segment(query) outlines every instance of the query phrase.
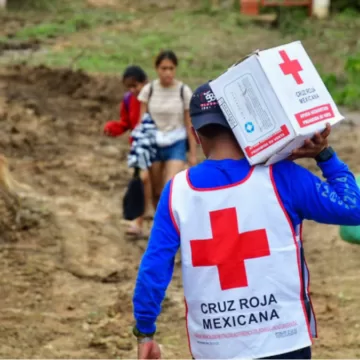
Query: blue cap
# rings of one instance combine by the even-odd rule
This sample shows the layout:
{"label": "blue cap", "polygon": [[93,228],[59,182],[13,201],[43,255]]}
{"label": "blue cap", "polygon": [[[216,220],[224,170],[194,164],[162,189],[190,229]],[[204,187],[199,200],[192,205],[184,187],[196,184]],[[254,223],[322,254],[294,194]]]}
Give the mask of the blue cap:
{"label": "blue cap", "polygon": [[227,128],[230,128],[229,124],[224,116],[216,98],[209,85],[209,81],[196,89],[192,96],[190,103],[190,113],[192,124],[195,130],[198,130],[203,127],[210,124],[216,124],[221,125]]}

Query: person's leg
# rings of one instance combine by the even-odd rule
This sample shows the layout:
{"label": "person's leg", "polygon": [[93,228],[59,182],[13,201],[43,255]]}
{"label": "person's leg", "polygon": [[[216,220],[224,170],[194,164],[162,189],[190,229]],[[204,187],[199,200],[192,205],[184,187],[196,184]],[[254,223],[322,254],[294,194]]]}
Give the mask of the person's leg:
{"label": "person's leg", "polygon": [[145,170],[141,172],[141,176],[143,183],[144,187],[145,207],[144,214],[144,218],[150,217],[151,215],[151,207],[152,195],[151,182],[150,175],[148,170]]}
{"label": "person's leg", "polygon": [[186,162],[186,140],[182,140],[177,142],[171,146],[167,147],[164,152],[165,168],[164,181],[164,185],[170,180],[178,173],[183,170],[184,170]]}
{"label": "person's leg", "polygon": [[165,163],[164,185],[174,177],[175,175],[185,169],[185,162],[180,160],[170,160]]}
{"label": "person's leg", "polygon": [[156,210],[158,202],[160,198],[161,193],[163,186],[164,163],[160,161],[155,161],[152,165],[149,170],[152,194],[152,200],[154,209]]}

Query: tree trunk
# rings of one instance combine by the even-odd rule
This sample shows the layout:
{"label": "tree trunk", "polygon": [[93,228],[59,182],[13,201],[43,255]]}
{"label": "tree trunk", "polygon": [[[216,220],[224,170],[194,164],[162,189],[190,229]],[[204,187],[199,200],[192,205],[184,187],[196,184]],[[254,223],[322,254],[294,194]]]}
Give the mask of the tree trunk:
{"label": "tree trunk", "polygon": [[5,9],[6,7],[7,0],[0,0],[0,8],[1,8]]}

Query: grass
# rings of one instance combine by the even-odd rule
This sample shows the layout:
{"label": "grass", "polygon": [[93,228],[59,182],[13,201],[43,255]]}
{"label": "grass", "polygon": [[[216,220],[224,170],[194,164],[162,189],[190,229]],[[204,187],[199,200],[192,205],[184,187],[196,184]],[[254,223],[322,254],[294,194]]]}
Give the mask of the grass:
{"label": "grass", "polygon": [[183,9],[156,9],[145,10],[137,8],[134,0],[134,9],[89,8],[79,0],[73,2],[63,1],[60,8],[46,13],[40,21],[32,22],[12,33],[12,39],[24,41],[38,39],[45,42],[43,51],[34,54],[27,60],[31,64],[42,64],[59,67],[68,66],[90,72],[119,73],[129,64],[136,63],[144,67],[151,77],[155,76],[152,63],[157,52],[164,48],[172,48],[180,57],[179,76],[191,86],[197,85],[201,82],[216,77],[230,65],[248,53],[259,48],[266,48],[295,40],[302,40],[311,57],[319,67],[332,92],[341,92],[343,81],[352,83],[347,88],[348,96],[337,95],[339,102],[347,105],[357,103],[358,90],[353,75],[344,77],[345,69],[349,57],[354,55],[359,47],[360,18],[352,13],[338,15],[327,21],[316,21],[308,19],[302,10],[282,10],[279,29],[271,29],[253,24],[232,8],[216,11],[209,10],[205,1],[199,8]]}
{"label": "grass", "polygon": [[50,0],[52,1],[46,0],[8,0],[7,6],[9,10],[22,11],[39,11],[54,12],[65,11],[79,8],[83,6],[83,0]]}
{"label": "grass", "polygon": [[132,14],[119,13],[108,10],[100,10],[96,11],[84,10],[80,10],[82,11],[76,12],[69,17],[63,15],[61,16],[54,17],[51,22],[44,22],[36,25],[26,26],[15,33],[13,37],[20,40],[52,38],[60,36],[66,36],[81,31],[89,30],[98,26],[109,25],[119,22],[132,20]]}
{"label": "grass", "polygon": [[337,76],[334,74],[324,74],[323,78],[326,85],[331,92],[334,99],[336,103],[343,105],[356,110],[360,109],[360,51],[353,55],[348,57],[345,65],[344,72],[341,76]]}
{"label": "grass", "polygon": [[[65,20],[61,17],[55,18],[49,21],[25,27],[14,34],[12,38],[17,40],[50,39],[50,44],[45,51],[33,54],[29,62],[33,64],[45,64],[51,66],[71,66],[75,69],[83,69],[90,72],[119,73],[130,63],[136,63],[142,66],[148,71],[150,76],[155,76],[151,64],[158,51],[162,48],[170,48],[176,51],[180,59],[179,76],[192,85],[198,84],[199,81],[217,76],[228,66],[250,51],[256,49],[259,45],[264,47],[270,42],[266,37],[267,31],[247,22],[242,22],[239,27],[239,15],[231,11],[211,16],[200,12],[170,11],[159,16],[150,16],[138,13],[133,14],[89,9],[87,11],[81,10]],[[275,46],[280,40],[275,31],[271,44]],[[244,31],[248,31],[250,35],[244,36]],[[233,43],[233,48],[229,47],[228,42]]]}

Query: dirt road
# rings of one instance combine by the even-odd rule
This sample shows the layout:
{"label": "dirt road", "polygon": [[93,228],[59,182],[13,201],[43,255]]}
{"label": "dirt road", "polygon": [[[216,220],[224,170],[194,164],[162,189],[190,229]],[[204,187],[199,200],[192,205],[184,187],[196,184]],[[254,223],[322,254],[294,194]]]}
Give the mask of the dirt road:
{"label": "dirt road", "polygon": [[[131,299],[138,264],[147,241],[132,241],[124,238],[121,210],[121,198],[129,177],[126,165],[127,139],[117,140],[104,138],[101,133],[104,121],[117,117],[117,106],[123,90],[118,79],[95,77],[66,70],[32,69],[18,67],[0,70],[0,151],[9,157],[11,166],[16,178],[30,185],[33,190],[31,198],[25,198],[23,205],[27,213],[19,227],[5,231],[0,240],[0,357],[23,358],[130,358],[135,356],[135,344],[131,335],[132,317]],[[359,286],[360,248],[340,241],[335,227],[323,226],[307,222],[305,226],[305,248],[310,269],[314,306],[317,314],[320,338],[315,345],[315,358],[360,358],[360,290]],[[186,338],[180,273],[178,264],[159,321],[159,338],[167,358],[184,358],[189,356]],[[356,171],[360,171],[359,129],[349,121],[334,132],[332,142],[340,155]],[[312,170],[316,170],[313,164],[307,164]]]}

